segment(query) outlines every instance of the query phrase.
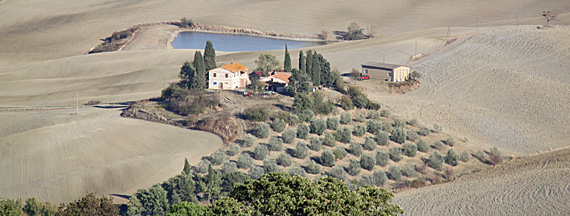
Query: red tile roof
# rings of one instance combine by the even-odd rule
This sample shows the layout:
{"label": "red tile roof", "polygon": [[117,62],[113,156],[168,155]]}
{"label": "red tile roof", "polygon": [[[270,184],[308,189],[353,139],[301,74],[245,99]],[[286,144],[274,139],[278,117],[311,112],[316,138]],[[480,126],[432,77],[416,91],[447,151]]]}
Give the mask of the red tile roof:
{"label": "red tile roof", "polygon": [[280,72],[281,73],[274,74],[273,77],[283,80],[287,82],[289,82],[289,77],[291,77],[291,75],[286,73]]}
{"label": "red tile roof", "polygon": [[238,63],[233,62],[230,64],[228,64],[221,67],[222,68],[232,72],[236,72],[241,71],[247,72],[248,68],[248,67],[245,66]]}

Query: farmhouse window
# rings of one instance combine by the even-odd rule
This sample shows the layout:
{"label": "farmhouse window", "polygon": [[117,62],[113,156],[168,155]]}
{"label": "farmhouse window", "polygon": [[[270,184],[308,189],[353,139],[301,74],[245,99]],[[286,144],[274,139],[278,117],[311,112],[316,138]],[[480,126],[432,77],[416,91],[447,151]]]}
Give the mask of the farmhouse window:
{"label": "farmhouse window", "polygon": [[213,73],[213,77],[216,77],[216,73]]}
{"label": "farmhouse window", "polygon": [[225,78],[228,78],[228,74],[225,74]]}

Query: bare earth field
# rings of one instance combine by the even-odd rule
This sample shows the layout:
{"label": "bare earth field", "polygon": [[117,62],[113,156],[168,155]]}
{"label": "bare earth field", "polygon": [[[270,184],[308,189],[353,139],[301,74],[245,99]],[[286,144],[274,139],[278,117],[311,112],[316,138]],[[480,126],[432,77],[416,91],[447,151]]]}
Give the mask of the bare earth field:
{"label": "bare earth field", "polygon": [[[183,62],[192,58],[194,50],[163,49],[172,28],[166,27],[157,31],[141,31],[139,36],[150,40],[134,40],[125,51],[90,55],[83,54],[114,32],[138,23],[177,20],[187,17],[202,23],[268,31],[314,34],[324,30],[344,30],[353,20],[364,26],[375,25],[379,37],[370,40],[339,43],[315,48],[330,61],[332,67],[347,72],[365,62],[386,59],[386,63],[407,63],[418,45],[418,52],[428,56],[410,64],[423,75],[419,91],[404,95],[380,95],[370,91],[369,96],[391,109],[393,113],[408,119],[416,118],[425,125],[441,124],[447,134],[470,139],[467,144],[479,148],[498,146],[503,152],[521,155],[568,146],[570,94],[570,31],[565,25],[555,29],[537,30],[536,26],[546,23],[539,18],[541,10],[552,9],[559,11],[561,20],[552,24],[570,25],[570,0],[443,1],[390,1],[386,0],[340,1],[318,0],[309,2],[300,0],[284,1],[159,1],[141,0],[101,1],[9,0],[0,6],[0,107],[71,106],[77,93],[81,104],[94,99],[104,102],[125,102],[159,96],[162,89],[177,79],[179,69]],[[203,155],[208,155],[222,146],[220,139],[213,135],[150,122],[120,118],[118,109],[81,109],[79,115],[70,115],[71,110],[0,112],[0,197],[17,198],[36,197],[54,202],[72,201],[88,192],[127,194],[162,181],[181,171],[184,156],[195,162]],[[397,196],[397,202],[413,216],[433,208],[433,214],[503,214],[520,213],[557,214],[560,201],[569,200],[568,163],[559,158],[569,157],[567,150],[522,159],[488,171],[483,171],[456,182],[406,192]],[[261,52],[229,53],[218,52],[217,62],[236,61],[251,67]],[[449,25],[452,37],[462,36],[458,41],[443,47]],[[443,200],[439,203],[413,200],[426,197],[430,194]],[[448,189],[459,201],[445,197],[447,193],[435,193]],[[283,50],[266,52],[283,59]],[[517,209],[520,202],[535,208]],[[297,50],[292,50],[293,65],[296,65]],[[483,200],[502,200],[493,203]]]}
{"label": "bare earth field", "polygon": [[394,202],[402,207],[407,215],[567,215],[570,210],[568,203],[570,196],[570,159],[570,148],[557,151],[545,153],[509,162],[493,168],[489,168],[480,172],[463,177],[456,181],[403,192],[396,194]]}
{"label": "bare earth field", "polygon": [[131,194],[139,188],[145,188],[162,181],[181,172],[185,157],[194,163],[198,162],[204,154],[210,154],[222,146],[221,138],[209,133],[189,130],[168,125],[133,119],[119,118],[120,109],[86,108],[80,109],[78,115],[70,115],[74,110],[70,109],[18,112],[0,112],[2,123],[0,127],[0,197],[36,197],[42,200],[49,200],[56,203],[70,201],[90,192],[124,194]]}

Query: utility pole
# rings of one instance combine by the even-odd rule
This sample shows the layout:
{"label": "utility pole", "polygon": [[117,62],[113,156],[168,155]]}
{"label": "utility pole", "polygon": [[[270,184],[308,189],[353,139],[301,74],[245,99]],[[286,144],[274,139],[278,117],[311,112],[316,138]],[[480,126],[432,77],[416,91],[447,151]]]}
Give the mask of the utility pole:
{"label": "utility pole", "polygon": [[478,35],[478,18],[476,18],[476,32]]}
{"label": "utility pole", "polygon": [[449,40],[450,36],[450,26],[449,24],[447,33],[446,38],[446,42]]}

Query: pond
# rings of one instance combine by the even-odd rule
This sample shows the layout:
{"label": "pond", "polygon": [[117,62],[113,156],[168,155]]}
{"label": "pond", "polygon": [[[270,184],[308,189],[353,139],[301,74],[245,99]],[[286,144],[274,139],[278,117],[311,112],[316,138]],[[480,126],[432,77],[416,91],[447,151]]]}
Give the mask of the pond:
{"label": "pond", "polygon": [[241,51],[251,51],[274,50],[281,50],[285,48],[285,43],[289,49],[301,48],[328,44],[327,42],[319,41],[302,41],[272,38],[226,34],[208,33],[200,32],[181,32],[178,36],[172,43],[173,49],[205,49],[206,41],[210,40],[213,44],[215,51],[222,51],[230,52]]}

